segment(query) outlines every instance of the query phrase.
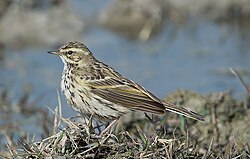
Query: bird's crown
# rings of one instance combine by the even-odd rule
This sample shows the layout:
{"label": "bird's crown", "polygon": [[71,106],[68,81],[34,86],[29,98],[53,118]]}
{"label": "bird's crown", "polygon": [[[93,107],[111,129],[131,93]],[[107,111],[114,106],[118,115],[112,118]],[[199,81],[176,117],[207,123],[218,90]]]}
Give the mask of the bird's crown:
{"label": "bird's crown", "polygon": [[59,55],[63,61],[63,62],[70,63],[77,63],[82,60],[84,60],[86,63],[86,60],[92,57],[92,53],[91,52],[83,43],[76,41],[72,41],[60,47],[58,50],[54,51],[50,51],[49,53],[57,55]]}
{"label": "bird's crown", "polygon": [[90,51],[83,43],[76,41],[70,41],[70,42],[66,44],[59,48],[60,51],[81,51],[90,53]]}

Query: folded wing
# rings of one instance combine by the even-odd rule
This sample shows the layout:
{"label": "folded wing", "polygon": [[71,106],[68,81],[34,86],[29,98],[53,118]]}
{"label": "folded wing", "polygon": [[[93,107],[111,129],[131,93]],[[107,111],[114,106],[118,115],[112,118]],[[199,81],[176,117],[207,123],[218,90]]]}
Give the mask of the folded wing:
{"label": "folded wing", "polygon": [[112,78],[108,78],[108,79],[97,80],[86,83],[92,88],[91,91],[95,94],[109,101],[120,105],[127,108],[134,110],[138,110],[156,114],[162,114],[165,112],[165,108],[163,104],[160,100],[144,89],[140,86],[131,81],[126,79],[118,80]]}

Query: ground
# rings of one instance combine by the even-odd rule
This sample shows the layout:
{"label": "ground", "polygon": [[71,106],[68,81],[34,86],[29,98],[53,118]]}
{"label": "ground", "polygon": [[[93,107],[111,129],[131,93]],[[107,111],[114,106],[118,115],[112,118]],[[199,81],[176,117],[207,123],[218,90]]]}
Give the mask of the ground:
{"label": "ground", "polygon": [[133,112],[120,119],[117,126],[110,132],[102,136],[99,135],[100,129],[91,127],[91,124],[86,125],[79,117],[70,119],[66,119],[59,115],[57,108],[55,112],[54,125],[54,130],[50,129],[50,135],[46,136],[40,141],[35,142],[31,140],[19,139],[17,145],[12,141],[11,147],[9,144],[9,153],[3,153],[0,155],[12,158],[44,158],[52,156],[56,158],[235,158],[246,158],[250,157],[249,145],[250,141],[250,127],[249,104],[250,99],[248,95],[245,101],[236,100],[232,98],[228,92],[216,93],[212,93],[207,95],[203,95],[187,90],[179,90],[168,95],[164,100],[169,101],[173,101],[177,104],[184,105],[188,108],[194,110],[204,115],[206,121],[200,122],[179,116],[172,113],[168,113],[164,116],[153,116],[149,114],[145,116],[143,113]]}

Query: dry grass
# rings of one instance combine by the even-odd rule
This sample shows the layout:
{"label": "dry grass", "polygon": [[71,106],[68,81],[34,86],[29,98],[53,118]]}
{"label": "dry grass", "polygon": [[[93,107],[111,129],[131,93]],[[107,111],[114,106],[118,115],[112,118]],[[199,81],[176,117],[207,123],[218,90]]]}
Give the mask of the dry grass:
{"label": "dry grass", "polygon": [[57,133],[45,139],[40,142],[32,143],[20,142],[23,147],[23,150],[18,152],[15,156],[17,158],[44,158],[52,156],[56,158],[62,157],[67,158],[184,158],[188,157],[195,158],[199,158],[210,154],[203,154],[197,152],[196,145],[192,143],[190,139],[183,136],[178,138],[174,136],[176,135],[171,136],[166,134],[162,135],[149,136],[142,132],[138,131],[138,136],[134,137],[127,131],[123,131],[117,134],[109,133],[101,137],[97,135],[95,130],[89,126],[80,124],[66,119],[62,119],[67,126],[61,130]]}

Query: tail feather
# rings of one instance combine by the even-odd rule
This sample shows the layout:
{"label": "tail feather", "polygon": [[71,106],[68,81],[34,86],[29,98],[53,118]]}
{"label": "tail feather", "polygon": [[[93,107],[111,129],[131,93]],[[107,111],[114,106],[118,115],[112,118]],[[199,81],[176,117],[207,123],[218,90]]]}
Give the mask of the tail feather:
{"label": "tail feather", "polygon": [[202,117],[200,114],[199,114],[192,111],[186,109],[180,106],[176,106],[175,104],[168,102],[164,103],[163,103],[167,111],[173,112],[187,117],[190,118],[200,121],[204,121],[203,115]]}

